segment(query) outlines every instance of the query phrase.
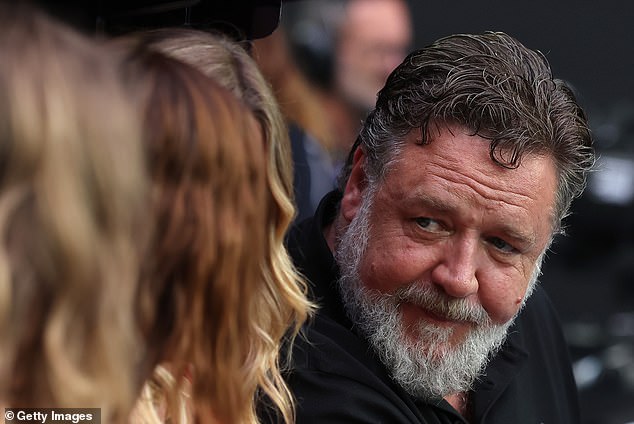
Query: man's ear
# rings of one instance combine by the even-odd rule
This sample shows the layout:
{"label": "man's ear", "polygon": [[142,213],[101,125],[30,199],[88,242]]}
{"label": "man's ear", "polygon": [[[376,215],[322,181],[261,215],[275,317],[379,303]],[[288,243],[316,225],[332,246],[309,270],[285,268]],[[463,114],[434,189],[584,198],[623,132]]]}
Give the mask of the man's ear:
{"label": "man's ear", "polygon": [[356,215],[361,205],[363,194],[367,186],[367,181],[365,172],[366,156],[362,148],[357,148],[353,157],[351,172],[345,187],[341,203],[340,211],[347,222],[351,222]]}

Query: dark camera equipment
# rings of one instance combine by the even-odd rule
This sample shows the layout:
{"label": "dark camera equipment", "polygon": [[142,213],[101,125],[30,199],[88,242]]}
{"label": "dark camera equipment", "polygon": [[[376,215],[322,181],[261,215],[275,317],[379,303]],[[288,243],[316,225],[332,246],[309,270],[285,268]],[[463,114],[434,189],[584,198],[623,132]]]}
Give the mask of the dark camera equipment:
{"label": "dark camera equipment", "polygon": [[238,40],[262,38],[270,34],[278,26],[281,8],[281,0],[109,0],[90,2],[75,0],[35,0],[35,3],[52,15],[63,20],[88,33],[115,35],[137,30],[164,27],[187,27],[199,29],[220,31]]}

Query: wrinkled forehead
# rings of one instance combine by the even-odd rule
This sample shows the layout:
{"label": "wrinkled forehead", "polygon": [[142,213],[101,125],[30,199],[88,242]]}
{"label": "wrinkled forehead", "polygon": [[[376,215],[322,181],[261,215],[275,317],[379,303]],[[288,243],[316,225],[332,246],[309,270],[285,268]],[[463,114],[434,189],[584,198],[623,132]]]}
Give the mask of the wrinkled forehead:
{"label": "wrinkled forehead", "polygon": [[[503,150],[497,153],[491,152],[491,141],[476,134],[464,126],[453,124],[434,125],[425,141],[421,141],[420,129],[413,129],[404,138],[401,146],[390,162],[386,164],[382,180],[396,169],[408,168],[410,174],[422,181],[434,170],[439,171],[444,178],[461,180],[465,183],[493,187],[501,193],[515,193],[529,199],[538,200],[547,214],[553,231],[557,230],[560,177],[556,161],[552,153],[546,150],[528,151],[522,154],[516,165],[512,166],[505,165],[505,155],[513,153]],[[503,157],[496,158],[496,154]]]}

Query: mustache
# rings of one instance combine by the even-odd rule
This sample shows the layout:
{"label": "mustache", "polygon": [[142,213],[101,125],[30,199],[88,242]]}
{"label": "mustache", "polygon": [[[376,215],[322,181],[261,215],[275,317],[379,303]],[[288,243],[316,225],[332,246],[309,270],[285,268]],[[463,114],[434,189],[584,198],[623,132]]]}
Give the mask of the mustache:
{"label": "mustache", "polygon": [[397,305],[405,302],[410,303],[441,317],[449,320],[471,322],[478,325],[491,325],[492,323],[486,311],[481,305],[471,302],[466,299],[459,299],[448,296],[441,291],[429,284],[418,283],[416,282],[400,288],[393,293],[392,297],[397,301]]}

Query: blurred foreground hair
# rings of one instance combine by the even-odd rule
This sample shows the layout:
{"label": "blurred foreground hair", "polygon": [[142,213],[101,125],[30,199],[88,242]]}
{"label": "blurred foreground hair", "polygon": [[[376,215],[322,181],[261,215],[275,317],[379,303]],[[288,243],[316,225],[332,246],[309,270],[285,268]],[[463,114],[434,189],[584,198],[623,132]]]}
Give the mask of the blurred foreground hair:
{"label": "blurred foreground hair", "polygon": [[134,326],[133,301],[137,284],[139,259],[138,248],[144,239],[140,216],[146,197],[146,182],[142,160],[139,122],[119,82],[113,58],[104,48],[19,2],[15,6],[3,1],[0,5],[0,183],[0,403],[13,407],[100,407],[102,421],[125,421],[136,396],[138,382],[136,368],[140,355],[138,336]]}
{"label": "blurred foreground hair", "polygon": [[[195,68],[129,39],[122,39],[129,52],[124,71],[131,87],[142,88],[139,93],[145,118],[147,160],[154,187],[156,223],[139,294],[143,327],[154,350],[150,368],[162,363],[145,392],[146,401],[155,402],[166,395],[168,419],[181,420],[191,418],[196,422],[244,423],[255,422],[254,402],[259,389],[272,391],[278,388],[269,379],[280,373],[264,362],[277,353],[279,340],[290,324],[288,316],[277,318],[278,311],[287,312],[282,301],[263,310],[262,297],[269,285],[268,266],[271,254],[268,237],[272,224],[267,213],[273,200],[267,193],[266,153],[260,126],[248,109],[227,90]],[[152,407],[136,416],[152,422]],[[192,399],[178,406],[178,398],[189,391]],[[271,320],[282,327],[278,333],[269,331]]]}

